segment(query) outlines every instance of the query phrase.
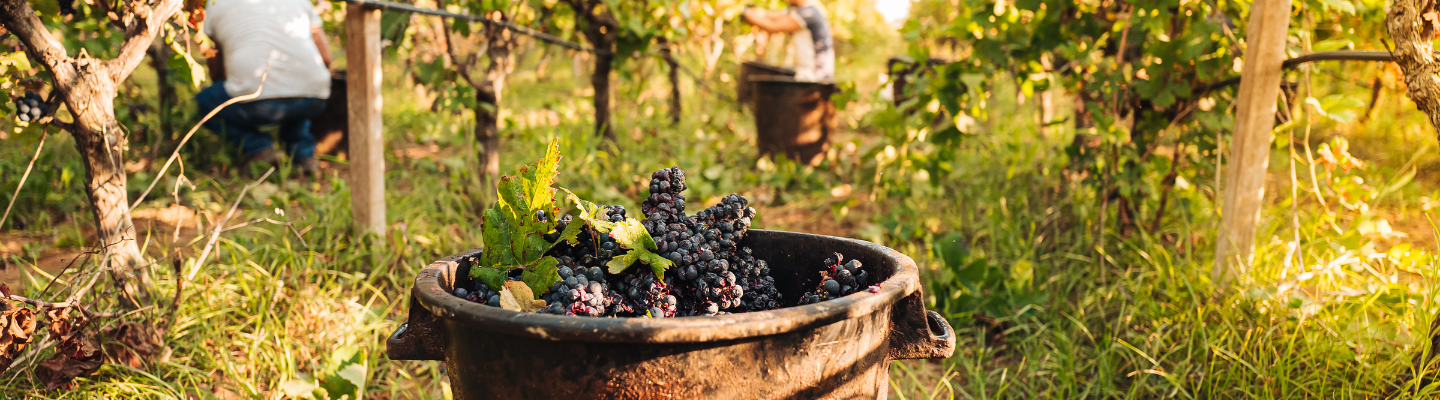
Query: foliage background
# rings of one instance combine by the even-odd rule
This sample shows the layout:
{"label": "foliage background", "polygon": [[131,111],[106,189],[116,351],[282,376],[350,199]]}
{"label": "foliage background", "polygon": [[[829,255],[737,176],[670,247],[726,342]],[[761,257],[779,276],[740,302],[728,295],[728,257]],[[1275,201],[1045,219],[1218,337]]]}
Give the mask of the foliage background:
{"label": "foliage background", "polygon": [[[1290,71],[1274,136],[1267,202],[1255,263],[1219,292],[1208,277],[1234,90],[1207,86],[1237,74],[1249,3],[1222,0],[1058,1],[919,0],[900,30],[886,26],[867,0],[825,2],[836,28],[840,84],[852,86],[831,154],[816,168],[755,157],[753,120],[729,102],[739,61],[755,57],[755,34],[735,17],[743,3],[715,1],[614,2],[636,49],[663,35],[679,46],[685,111],[678,125],[667,121],[665,65],[645,50],[616,66],[615,142],[592,135],[584,57],[522,39],[513,76],[500,109],[504,172],[536,156],[549,138],[562,138],[565,161],[558,183],[589,199],[636,209],[650,171],[676,164],[692,173],[691,199],[709,204],[734,191],[761,205],[757,227],[858,237],[894,247],[922,263],[929,306],[947,316],[961,337],[956,356],[942,362],[896,362],[891,375],[893,396],[901,398],[1234,398],[1433,396],[1409,360],[1422,349],[1435,308],[1435,231],[1427,211],[1436,204],[1434,133],[1406,99],[1393,64],[1317,62]],[[420,266],[478,244],[476,164],[468,90],[457,90],[436,47],[435,20],[386,13],[385,118],[389,227],[383,236],[351,236],[344,160],[328,159],[331,174],[312,180],[278,177],[247,193],[235,222],[265,217],[292,223],[304,241],[282,226],[257,222],[225,233],[202,274],[188,283],[164,338],[170,350],[139,369],[110,363],[70,391],[44,391],[26,366],[0,373],[0,384],[24,397],[263,398],[349,393],[375,398],[441,398],[448,380],[437,363],[387,361],[380,341],[404,319],[407,288]],[[0,238],[5,264],[0,276],[34,296],[64,261],[94,242],[78,177],[81,167],[67,136],[52,132]],[[246,181],[236,156],[211,135],[202,134],[181,150],[187,171],[179,193],[153,196],[138,210],[157,210],[138,217],[147,253],[166,260],[194,258],[215,218],[227,210]],[[131,131],[132,192],[157,179],[172,188],[176,175],[156,178],[151,160],[168,155],[195,117],[188,98],[197,89],[182,58],[156,52],[164,60],[142,67],[122,90],[120,119]],[[1383,1],[1295,1],[1289,55],[1333,49],[1383,49]],[[455,4],[472,12],[510,7],[516,20],[577,41],[567,9],[551,1]],[[13,191],[43,129],[4,120],[0,189]],[[40,0],[34,3],[72,48],[105,55],[117,39],[84,14],[64,20]],[[941,58],[929,73],[909,74],[908,99],[896,105],[883,94],[902,72],[886,69],[888,57]],[[335,49],[341,49],[343,3],[320,3]],[[41,78],[10,65],[9,96]],[[173,293],[177,276],[158,270],[161,292]],[[193,51],[181,29],[171,50]],[[162,107],[163,86],[175,91],[172,107]],[[142,312],[130,317],[154,322],[168,316]],[[78,274],[58,278],[68,290]],[[48,356],[42,349],[17,366]],[[165,217],[171,208],[190,220]]]}

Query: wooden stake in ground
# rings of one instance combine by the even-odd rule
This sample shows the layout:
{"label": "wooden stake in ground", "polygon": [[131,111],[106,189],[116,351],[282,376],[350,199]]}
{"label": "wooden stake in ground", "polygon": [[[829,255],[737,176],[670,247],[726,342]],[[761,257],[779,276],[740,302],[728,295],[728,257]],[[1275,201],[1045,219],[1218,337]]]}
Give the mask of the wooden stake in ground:
{"label": "wooden stake in ground", "polygon": [[381,11],[349,2],[346,7],[346,57],[348,65],[347,80],[350,136],[349,145],[350,164],[349,169],[352,203],[352,216],[356,229],[365,232],[384,234],[386,215],[384,192],[384,146],[382,130],[381,65],[380,24]]}
{"label": "wooden stake in ground", "polygon": [[1218,233],[1215,265],[1212,274],[1212,280],[1222,285],[1229,269],[1244,268],[1251,260],[1254,248],[1254,240],[1262,206],[1266,170],[1268,165],[1271,137],[1282,75],[1282,64],[1286,57],[1285,48],[1291,5],[1289,0],[1256,0],[1252,6],[1248,24],[1241,83],[1237,93],[1237,109],[1229,165],[1226,172],[1226,187],[1222,211],[1222,225]]}

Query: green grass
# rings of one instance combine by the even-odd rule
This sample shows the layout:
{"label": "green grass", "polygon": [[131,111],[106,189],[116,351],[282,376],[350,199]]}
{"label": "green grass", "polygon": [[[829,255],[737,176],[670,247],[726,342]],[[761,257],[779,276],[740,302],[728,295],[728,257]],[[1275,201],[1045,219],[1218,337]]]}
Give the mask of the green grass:
{"label": "green grass", "polygon": [[[812,230],[878,241],[914,257],[922,266],[928,307],[947,316],[958,333],[957,353],[948,360],[896,362],[891,369],[892,398],[1318,398],[1433,397],[1437,388],[1416,388],[1409,359],[1422,348],[1435,307],[1434,234],[1425,214],[1437,197],[1431,178],[1404,179],[1407,163],[1427,172],[1438,163],[1427,129],[1394,89],[1375,117],[1360,125],[1317,122],[1307,143],[1302,126],[1295,129],[1296,179],[1291,181],[1288,138],[1277,139],[1271,163],[1272,183],[1254,264],[1223,290],[1209,280],[1216,224],[1213,175],[1184,176],[1189,188],[1176,188],[1159,230],[1115,231],[1113,222],[1099,227],[1100,204],[1093,189],[1068,172],[1064,146],[1071,142],[1073,128],[1036,126],[1034,103],[1020,104],[1004,89],[991,100],[998,113],[942,156],[936,144],[873,127],[886,106],[869,95],[848,110],[858,127],[835,137],[836,157],[815,168],[755,158],[753,120],[687,82],[686,118],[675,128],[664,121],[665,98],[641,95],[664,88],[658,81],[618,89],[616,143],[603,142],[589,133],[588,98],[576,95],[567,60],[556,58],[542,79],[523,60],[507,95],[503,171],[534,158],[550,137],[563,139],[561,185],[600,203],[636,206],[650,171],[675,164],[691,172],[692,200],[712,203],[721,195],[739,191],[762,205],[757,227]],[[383,235],[352,234],[347,183],[333,174],[314,181],[277,177],[249,192],[232,224],[264,217],[292,224],[305,240],[281,225],[261,223],[226,232],[194,281],[183,281],[183,300],[170,318],[168,300],[128,318],[163,326],[170,351],[138,370],[109,363],[70,391],[44,391],[30,366],[54,350],[41,350],[0,376],[0,398],[280,398],[286,382],[337,382],[338,372],[351,365],[365,365],[364,393],[368,398],[442,398],[447,382],[437,362],[386,361],[382,341],[404,318],[409,286],[419,268],[436,259],[479,245],[474,147],[465,116],[432,112],[395,73],[386,86],[386,133],[390,149],[438,147],[425,157],[386,155],[388,227]],[[52,138],[16,209],[25,234],[45,237],[10,265],[28,270],[25,293],[35,296],[50,278],[35,268],[38,251],[83,242],[91,216],[79,191],[78,162],[67,137]],[[222,216],[248,179],[221,169],[228,157],[210,157],[194,144],[186,152],[194,187],[180,191],[181,205]],[[169,230],[140,232],[150,254],[161,255],[154,291],[173,295],[178,277],[170,267],[177,257],[187,269],[205,239],[169,244]],[[1353,154],[1369,163],[1363,171],[1315,165],[1316,195],[1305,150],[1348,136]],[[850,75],[868,95],[883,63],[883,46],[855,56]],[[28,144],[0,150],[7,193],[34,146]],[[93,263],[66,273],[52,293],[68,293],[94,273]],[[903,157],[922,153],[945,163],[949,172],[932,174]],[[90,303],[99,310],[116,307],[103,291]],[[1381,219],[1408,237],[1387,236],[1375,228]],[[164,207],[174,200],[160,193],[142,207]],[[1337,83],[1324,89],[1350,93],[1369,89]],[[141,188],[153,178],[141,171],[130,184]]]}

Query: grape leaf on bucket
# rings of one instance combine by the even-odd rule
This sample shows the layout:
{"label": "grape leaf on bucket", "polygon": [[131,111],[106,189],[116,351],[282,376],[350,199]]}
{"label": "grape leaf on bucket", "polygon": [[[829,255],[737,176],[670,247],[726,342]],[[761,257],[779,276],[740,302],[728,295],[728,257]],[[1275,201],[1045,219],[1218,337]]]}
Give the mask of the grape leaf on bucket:
{"label": "grape leaf on bucket", "polygon": [[657,244],[638,219],[628,218],[618,223],[605,220],[600,207],[593,203],[580,198],[566,188],[567,197],[580,209],[580,219],[601,232],[608,233],[623,248],[631,250],[627,253],[613,257],[606,265],[610,273],[621,273],[637,261],[650,265],[657,278],[663,279],[665,270],[674,265],[672,261],[653,252],[658,249]]}
{"label": "grape leaf on bucket", "polygon": [[546,302],[542,300],[534,300],[534,295],[529,286],[521,282],[507,281],[500,292],[500,307],[507,310],[523,312],[532,312],[544,307]]}
{"label": "grape leaf on bucket", "polygon": [[506,283],[507,271],[517,268],[524,270],[521,278],[534,294],[544,293],[559,280],[556,260],[543,254],[560,241],[574,241],[580,230],[580,224],[570,224],[555,242],[548,241],[543,236],[555,230],[559,209],[554,205],[556,189],[552,187],[560,158],[558,140],[552,140],[542,158],[532,165],[522,166],[518,174],[502,176],[497,186],[498,202],[484,212],[482,231],[485,247],[480,256],[480,267],[471,269],[471,275],[496,290]]}

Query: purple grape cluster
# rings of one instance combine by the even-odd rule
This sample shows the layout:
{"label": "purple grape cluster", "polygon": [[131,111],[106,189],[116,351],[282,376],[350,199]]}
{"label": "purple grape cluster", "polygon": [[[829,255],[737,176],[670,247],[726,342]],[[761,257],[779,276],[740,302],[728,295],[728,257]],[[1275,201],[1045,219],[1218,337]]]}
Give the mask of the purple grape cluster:
{"label": "purple grape cluster", "polygon": [[742,303],[739,311],[761,311],[779,308],[782,297],[775,286],[774,278],[770,276],[770,270],[766,261],[754,258],[749,247],[742,247],[736,258],[739,272],[736,284],[743,290]]}
{"label": "purple grape cluster", "polygon": [[[743,196],[733,194],[723,197],[720,203],[692,216],[685,215],[685,172],[677,167],[660,169],[652,174],[649,197],[640,204],[645,217],[641,222],[657,243],[657,254],[674,262],[662,281],[646,266],[633,266],[618,274],[608,273],[606,265],[610,260],[627,252],[607,233],[584,229],[578,234],[576,243],[559,243],[546,254],[559,260],[559,281],[540,297],[548,304],[540,312],[560,315],[610,317],[673,317],[770,310],[780,307],[783,301],[766,262],[753,256],[751,249],[739,246],[750,226],[755,213]],[[477,302],[498,304],[498,295],[478,281],[474,290],[457,289],[455,295]],[[601,206],[603,219],[621,223],[627,217],[623,206]],[[544,236],[553,243],[574,219],[570,214],[558,217],[556,230]],[[545,212],[536,212],[536,220],[547,221]],[[519,270],[515,270],[512,279],[518,279]]]}
{"label": "purple grape cluster", "polygon": [[683,224],[687,222],[685,215],[685,196],[682,192],[687,189],[684,171],[677,167],[672,167],[659,170],[653,173],[650,185],[650,194],[641,206],[641,210],[647,218],[641,223],[653,234],[658,231],[665,231],[669,224],[679,223]]}
{"label": "purple grape cluster", "polygon": [[47,114],[48,108],[43,99],[39,94],[31,91],[27,91],[22,97],[15,99],[17,114],[17,118],[24,122],[37,121]]}
{"label": "purple grape cluster", "polygon": [[562,280],[554,285],[541,298],[547,302],[547,306],[541,312],[560,315],[585,316],[603,316],[612,315],[612,306],[622,301],[617,294],[610,293],[606,275],[602,268],[598,266],[585,267],[577,263],[573,257],[563,255],[558,257],[560,263],[559,274]]}
{"label": "purple grape cluster", "polygon": [[[665,281],[660,280],[647,268],[633,267],[619,274],[620,279],[613,290],[623,296],[618,297],[623,300],[616,304],[615,316],[651,317],[656,318],[671,317],[675,316],[678,310],[678,299],[670,293],[670,284]],[[667,280],[673,281],[674,277],[667,277]]]}
{"label": "purple grape cluster", "polygon": [[[470,288],[459,287],[454,289],[453,294],[457,297],[490,306],[499,307],[499,292],[477,279]],[[519,281],[523,271],[517,269],[510,271],[507,280]]]}
{"label": "purple grape cluster", "polygon": [[799,305],[812,304],[849,295],[868,288],[869,278],[868,273],[861,269],[862,263],[858,260],[852,260],[842,265],[844,258],[842,254],[835,252],[834,257],[825,259],[824,263],[827,269],[822,271],[822,279],[815,290],[803,294],[799,300]]}
{"label": "purple grape cluster", "polygon": [[687,187],[683,170],[673,167],[659,170],[652,174],[649,197],[641,204],[647,218],[642,223],[656,240],[659,254],[676,263],[671,270],[676,279],[671,286],[671,296],[677,298],[678,315],[713,315],[725,312],[759,311],[777,308],[782,300],[763,261],[754,259],[749,250],[737,246],[748,230],[755,213],[743,196],[732,194],[722,198],[721,203],[688,217],[684,214],[685,200],[683,192]]}

